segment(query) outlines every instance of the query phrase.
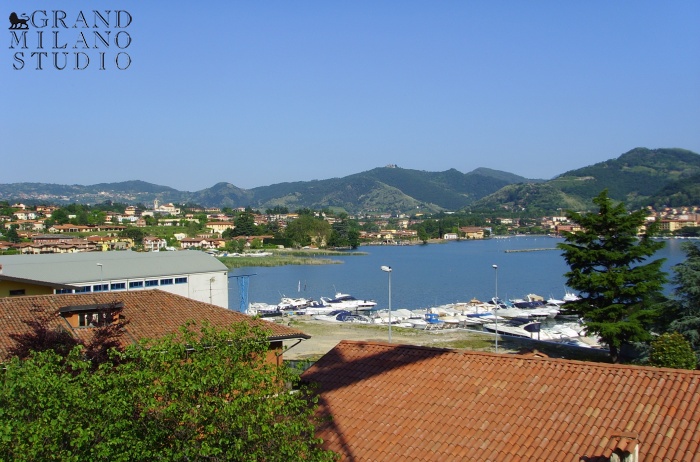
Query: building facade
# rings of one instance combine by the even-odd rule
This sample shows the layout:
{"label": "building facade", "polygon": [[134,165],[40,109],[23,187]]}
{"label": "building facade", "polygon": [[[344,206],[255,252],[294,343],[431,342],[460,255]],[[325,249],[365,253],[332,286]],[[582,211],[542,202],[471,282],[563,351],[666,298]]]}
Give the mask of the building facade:
{"label": "building facade", "polygon": [[[212,256],[199,251],[159,252],[141,252],[123,251],[121,252],[85,252],[68,254],[20,255],[0,256],[0,262],[5,276],[45,283],[69,286],[74,288],[55,288],[54,293],[80,293],[125,292],[158,289],[195,300],[228,308],[228,271],[225,265]],[[12,290],[21,290],[19,286]]]}

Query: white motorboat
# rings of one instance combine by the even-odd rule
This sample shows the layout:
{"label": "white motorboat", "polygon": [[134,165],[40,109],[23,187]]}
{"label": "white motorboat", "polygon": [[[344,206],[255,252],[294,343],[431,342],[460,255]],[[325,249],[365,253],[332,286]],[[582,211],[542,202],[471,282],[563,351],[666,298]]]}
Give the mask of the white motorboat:
{"label": "white motorboat", "polygon": [[524,324],[519,324],[510,322],[500,323],[489,323],[483,325],[483,329],[489,331],[501,334],[529,338],[537,340],[553,340],[558,337],[552,337],[550,333],[540,328],[540,323],[535,321]]}
{"label": "white motorboat", "polygon": [[301,309],[306,307],[312,304],[312,300],[304,298],[300,298],[282,297],[280,303],[276,306],[278,306],[280,310],[287,311],[293,311]]}
{"label": "white motorboat", "polygon": [[420,329],[425,329],[427,325],[427,322],[423,319],[412,318],[407,321],[411,324],[413,328]]}
{"label": "white motorboat", "polygon": [[461,322],[460,319],[455,316],[445,316],[440,318],[440,319],[444,324],[444,328],[455,328],[459,327]]}
{"label": "white motorboat", "polygon": [[366,310],[375,307],[377,303],[372,300],[360,300],[348,294],[337,292],[333,298],[321,297],[321,301],[323,305],[335,307],[335,309],[356,310]]}
{"label": "white motorboat", "polygon": [[315,320],[330,322],[338,322],[361,323],[371,323],[372,321],[365,316],[354,314],[346,310],[335,310],[327,314],[323,314],[314,316]]}
{"label": "white motorboat", "polygon": [[565,303],[566,302],[570,302],[580,300],[580,297],[572,292],[566,291],[566,292],[563,299]]}
{"label": "white motorboat", "polygon": [[275,305],[270,305],[266,303],[258,302],[253,302],[255,303],[250,303],[246,313],[251,316],[269,317],[276,316],[280,316],[283,314],[279,307]]}

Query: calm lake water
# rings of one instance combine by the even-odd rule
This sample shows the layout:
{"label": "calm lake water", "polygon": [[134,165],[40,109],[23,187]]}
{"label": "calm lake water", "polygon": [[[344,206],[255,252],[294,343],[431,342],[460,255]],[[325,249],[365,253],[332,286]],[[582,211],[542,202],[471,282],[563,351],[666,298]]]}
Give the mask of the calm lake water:
{"label": "calm lake water", "polygon": [[[368,255],[329,257],[344,263],[329,265],[266,267],[250,267],[231,270],[230,276],[251,274],[249,286],[249,301],[277,304],[282,296],[311,298],[317,300],[322,296],[331,297],[337,292],[349,293],[357,298],[376,300],[380,309],[388,306],[389,273],[380,270],[381,265],[392,266],[391,281],[392,309],[417,309],[457,302],[464,302],[474,298],[484,301],[494,296],[497,288],[499,297],[506,299],[521,298],[530,293],[561,299],[567,289],[563,274],[569,269],[559,250],[542,250],[526,252],[506,252],[506,250],[553,249],[563,239],[547,237],[510,237],[499,239],[449,242],[442,244],[403,246],[363,246],[358,249]],[[686,256],[681,249],[682,240],[666,240],[666,247],[654,257],[667,259],[663,269],[670,274],[671,265],[682,262]],[[230,277],[229,282],[229,306],[236,311],[241,303],[237,278]]]}

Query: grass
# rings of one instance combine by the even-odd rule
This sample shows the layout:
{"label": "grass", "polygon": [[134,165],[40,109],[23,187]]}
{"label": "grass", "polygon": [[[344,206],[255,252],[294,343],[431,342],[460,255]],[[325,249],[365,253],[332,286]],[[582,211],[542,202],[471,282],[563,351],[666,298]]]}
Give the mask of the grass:
{"label": "grass", "polygon": [[337,251],[317,249],[301,249],[297,250],[287,249],[265,249],[273,252],[273,256],[263,257],[217,257],[227,268],[258,267],[271,267],[291,265],[313,265],[342,264],[342,261],[329,258],[319,258],[322,257],[355,255],[366,255],[366,252],[353,252]]}
{"label": "grass", "polygon": [[290,265],[314,265],[337,264],[343,263],[342,261],[323,258],[311,257],[306,257],[274,255],[269,257],[218,257],[219,260],[230,269],[232,268],[253,267],[272,267]]}

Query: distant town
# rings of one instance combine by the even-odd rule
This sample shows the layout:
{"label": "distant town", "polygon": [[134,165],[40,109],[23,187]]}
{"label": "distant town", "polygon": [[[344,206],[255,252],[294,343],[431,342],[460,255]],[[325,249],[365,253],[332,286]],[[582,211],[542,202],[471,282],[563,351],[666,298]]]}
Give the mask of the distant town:
{"label": "distant town", "polygon": [[[266,248],[296,247],[345,248],[366,244],[408,244],[439,240],[478,239],[516,234],[538,234],[557,235],[577,230],[560,209],[561,215],[536,217],[511,213],[442,213],[434,215],[416,214],[365,213],[357,216],[325,210],[317,211],[305,209],[292,212],[281,206],[261,212],[247,208],[209,208],[160,203],[156,200],[150,207],[108,203],[92,206],[73,204],[66,206],[42,205],[29,206],[21,203],[0,202],[0,251],[4,254],[34,254],[121,250],[133,249],[147,251],[194,249],[235,252]],[[658,222],[661,235],[691,237],[700,235],[700,206],[684,206],[658,210],[648,207],[648,222]]]}

